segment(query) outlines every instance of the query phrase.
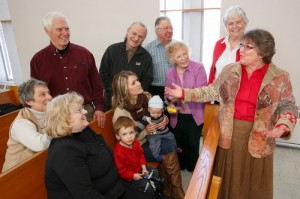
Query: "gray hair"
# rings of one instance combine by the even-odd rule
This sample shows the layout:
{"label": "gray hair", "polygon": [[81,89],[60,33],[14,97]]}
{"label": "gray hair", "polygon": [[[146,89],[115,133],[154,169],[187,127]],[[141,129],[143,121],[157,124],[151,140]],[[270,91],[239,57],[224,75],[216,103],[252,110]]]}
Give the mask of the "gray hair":
{"label": "gray hair", "polygon": [[24,107],[25,106],[28,107],[28,105],[24,102],[27,101],[34,101],[35,87],[38,86],[47,87],[47,83],[46,83],[43,81],[32,78],[18,86],[18,93],[20,101]]}
{"label": "gray hair", "polygon": [[227,25],[228,19],[234,16],[240,16],[243,20],[246,25],[248,24],[248,19],[246,15],[246,13],[240,6],[236,5],[236,6],[229,7],[225,12],[223,17],[223,21],[225,28]]}
{"label": "gray hair", "polygon": [[66,16],[62,13],[55,11],[51,11],[53,12],[48,12],[44,19],[43,20],[43,27],[49,31],[51,30],[53,24],[53,20],[56,18],[60,18],[65,20],[68,25],[69,25],[69,21]]}
{"label": "gray hair", "polygon": [[160,16],[162,17],[158,17],[155,22],[155,28],[159,28],[157,27],[159,26],[161,21],[167,20],[167,21],[171,22],[170,18],[169,18],[166,16]]}
{"label": "gray hair", "polygon": [[147,28],[145,24],[141,22],[133,22],[128,28],[127,30],[130,30],[134,25],[138,24],[144,28],[146,32],[145,39],[147,35]]}

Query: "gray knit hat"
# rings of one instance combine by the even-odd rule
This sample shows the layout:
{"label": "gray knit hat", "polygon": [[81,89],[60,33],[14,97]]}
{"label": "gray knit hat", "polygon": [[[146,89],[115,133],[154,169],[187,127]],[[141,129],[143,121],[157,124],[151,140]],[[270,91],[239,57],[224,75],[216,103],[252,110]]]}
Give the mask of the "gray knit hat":
{"label": "gray knit hat", "polygon": [[159,108],[163,109],[163,102],[161,98],[160,99],[159,95],[155,95],[151,98],[150,99],[148,103],[148,107],[151,108]]}

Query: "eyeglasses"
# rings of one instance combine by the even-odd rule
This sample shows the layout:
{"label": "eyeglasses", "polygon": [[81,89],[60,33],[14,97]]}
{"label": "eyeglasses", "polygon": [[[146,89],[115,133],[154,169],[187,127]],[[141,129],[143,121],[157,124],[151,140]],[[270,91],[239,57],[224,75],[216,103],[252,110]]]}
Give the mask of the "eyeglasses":
{"label": "eyeglasses", "polygon": [[82,113],[83,109],[84,111],[85,109],[83,105],[82,106],[78,108],[75,112],[78,113]]}
{"label": "eyeglasses", "polygon": [[173,27],[159,27],[156,29],[162,29],[160,30],[167,31],[168,30],[173,31]]}
{"label": "eyeglasses", "polygon": [[246,50],[250,50],[256,48],[253,46],[251,46],[247,44],[240,43],[240,48],[242,48],[242,47]]}

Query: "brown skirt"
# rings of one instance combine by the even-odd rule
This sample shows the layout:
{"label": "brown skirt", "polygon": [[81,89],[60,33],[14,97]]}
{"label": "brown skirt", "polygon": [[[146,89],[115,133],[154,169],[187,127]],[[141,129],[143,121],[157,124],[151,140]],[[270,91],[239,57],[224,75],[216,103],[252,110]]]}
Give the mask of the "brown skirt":
{"label": "brown skirt", "polygon": [[216,161],[214,171],[214,175],[222,177],[222,182],[219,194],[219,199],[273,199],[273,154],[263,158],[255,158],[250,155],[248,151],[248,143],[250,132],[253,126],[252,122],[243,121],[235,119],[234,123],[232,139],[230,148],[226,150],[218,147],[216,157]]}

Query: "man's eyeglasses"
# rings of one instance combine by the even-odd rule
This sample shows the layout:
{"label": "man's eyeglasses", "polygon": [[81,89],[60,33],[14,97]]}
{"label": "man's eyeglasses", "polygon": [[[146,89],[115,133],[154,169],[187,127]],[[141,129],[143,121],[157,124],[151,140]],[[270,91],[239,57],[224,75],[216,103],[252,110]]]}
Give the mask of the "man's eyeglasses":
{"label": "man's eyeglasses", "polygon": [[256,48],[253,46],[251,46],[247,44],[240,43],[240,48],[242,48],[242,47],[246,50],[250,50]]}
{"label": "man's eyeglasses", "polygon": [[162,31],[167,31],[168,30],[173,31],[173,27],[159,27],[156,29],[164,30]]}

